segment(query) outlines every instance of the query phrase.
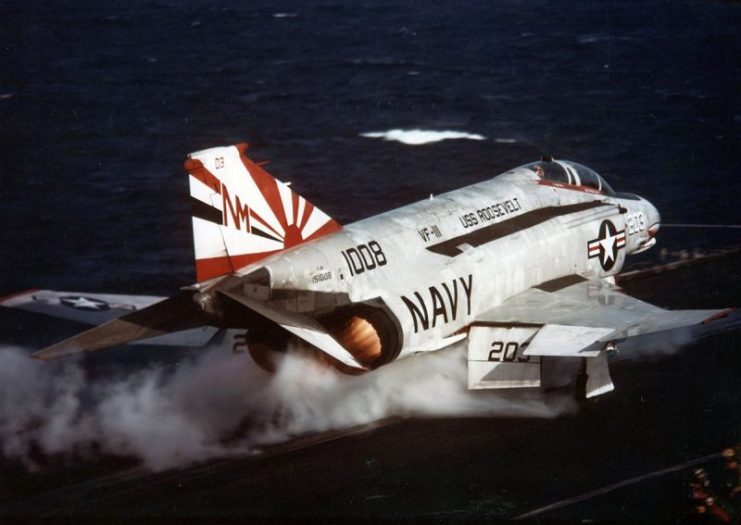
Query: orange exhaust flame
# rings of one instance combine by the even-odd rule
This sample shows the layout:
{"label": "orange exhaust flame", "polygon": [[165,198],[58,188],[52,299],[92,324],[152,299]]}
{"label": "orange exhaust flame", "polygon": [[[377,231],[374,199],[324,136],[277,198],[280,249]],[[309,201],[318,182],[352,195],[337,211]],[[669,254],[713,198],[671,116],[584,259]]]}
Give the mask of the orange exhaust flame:
{"label": "orange exhaust flame", "polygon": [[374,326],[368,321],[361,317],[353,316],[345,322],[339,333],[338,339],[343,346],[360,362],[366,364],[371,363],[382,355],[382,345],[381,340]]}

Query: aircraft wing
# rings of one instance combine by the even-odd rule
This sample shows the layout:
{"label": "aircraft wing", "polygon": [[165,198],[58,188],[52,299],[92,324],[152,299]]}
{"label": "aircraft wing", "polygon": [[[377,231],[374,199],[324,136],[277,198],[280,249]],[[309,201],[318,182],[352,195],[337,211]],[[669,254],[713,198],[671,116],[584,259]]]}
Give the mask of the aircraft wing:
{"label": "aircraft wing", "polygon": [[9,307],[79,322],[91,325],[98,325],[166,299],[165,297],[128,295],[87,293],[43,290],[30,290],[0,299],[0,306]]}
{"label": "aircraft wing", "polygon": [[118,344],[139,344],[169,346],[202,346],[208,343],[219,330],[215,327],[202,325],[191,313],[192,301],[187,293],[173,298],[146,296],[31,290],[0,299],[0,306],[15,308],[92,325],[96,327],[36,353],[34,357],[48,359],[79,352],[90,351]]}
{"label": "aircraft wing", "polygon": [[634,336],[691,326],[700,326],[729,315],[731,310],[665,310],[622,293],[619,288],[601,279],[587,279],[576,275],[544,283],[515,296],[486,312],[471,325],[469,332],[468,358],[469,368],[469,388],[511,388],[541,386],[541,367],[544,359],[580,357],[585,358],[586,397],[593,397],[610,391],[614,388],[609,374],[607,349],[610,343],[618,343]]}
{"label": "aircraft wing", "polygon": [[[708,324],[714,320],[728,315],[731,310],[666,310],[626,295],[618,287],[600,279],[587,279],[576,275],[544,283],[515,296],[488,311],[478,319],[476,324],[496,323],[546,325],[566,327],[560,331],[559,336],[576,338],[578,334],[587,332],[594,335],[590,342],[620,340],[634,336],[699,324]],[[593,331],[601,328],[601,332]]]}

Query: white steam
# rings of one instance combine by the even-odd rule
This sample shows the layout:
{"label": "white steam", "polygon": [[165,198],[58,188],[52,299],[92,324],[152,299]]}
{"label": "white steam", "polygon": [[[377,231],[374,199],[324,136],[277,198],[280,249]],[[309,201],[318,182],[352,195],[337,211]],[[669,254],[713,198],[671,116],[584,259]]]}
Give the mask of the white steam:
{"label": "white steam", "polygon": [[71,361],[43,363],[29,359],[28,352],[18,348],[0,348],[0,453],[34,468],[34,453],[84,457],[93,451],[138,457],[150,469],[160,470],[220,456],[253,453],[261,446],[283,442],[303,434],[363,425],[391,417],[428,417],[495,416],[552,417],[575,408],[570,398],[544,396],[537,392],[467,391],[465,355],[460,347],[398,362],[360,377],[346,376],[324,367],[296,350],[283,358],[274,376],[261,371],[247,355],[235,355],[222,348],[210,348],[197,359],[172,367],[147,368],[125,377],[88,380],[83,366]]}
{"label": "white steam", "polygon": [[387,130],[389,131],[360,133],[360,136],[370,138],[381,138],[388,141],[397,141],[409,145],[420,145],[437,142],[444,140],[453,139],[483,140],[486,138],[481,135],[455,131],[440,131],[416,129],[407,130],[399,129]]}

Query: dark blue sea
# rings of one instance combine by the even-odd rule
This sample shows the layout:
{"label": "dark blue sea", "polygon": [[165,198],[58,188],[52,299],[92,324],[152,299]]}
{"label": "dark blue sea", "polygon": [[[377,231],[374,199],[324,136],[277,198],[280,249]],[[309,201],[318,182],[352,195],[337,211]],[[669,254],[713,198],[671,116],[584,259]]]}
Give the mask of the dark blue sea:
{"label": "dark blue sea", "polygon": [[[495,2],[389,1],[182,1],[0,1],[0,296],[30,288],[167,295],[194,281],[187,176],[181,165],[189,151],[247,141],[252,159],[270,161],[267,169],[343,224],[496,175],[545,154],[586,164],[602,174],[616,190],[638,193],[655,203],[665,223],[741,224],[741,2],[707,0],[590,2],[500,0]],[[75,332],[55,321],[0,311],[0,344],[31,350]],[[664,229],[648,259],[656,259],[661,250],[706,249],[739,243],[738,229]],[[449,140],[416,146],[360,136],[394,129],[452,131],[482,135],[486,140]],[[719,441],[739,438],[738,413],[718,423]],[[737,282],[723,300],[739,299]],[[737,409],[739,400],[733,396],[720,405]],[[713,290],[704,290],[706,305],[712,306]],[[406,515],[401,503],[395,517]]]}

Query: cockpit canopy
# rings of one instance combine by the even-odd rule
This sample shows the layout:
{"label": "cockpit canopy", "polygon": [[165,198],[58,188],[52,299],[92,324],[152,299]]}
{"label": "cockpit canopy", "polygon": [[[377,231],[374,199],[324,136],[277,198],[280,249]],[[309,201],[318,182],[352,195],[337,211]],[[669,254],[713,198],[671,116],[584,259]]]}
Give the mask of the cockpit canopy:
{"label": "cockpit canopy", "polygon": [[523,168],[529,169],[536,173],[542,180],[567,185],[585,187],[590,188],[608,196],[616,196],[615,192],[605,180],[593,170],[580,164],[568,161],[554,160],[543,160],[525,165]]}

